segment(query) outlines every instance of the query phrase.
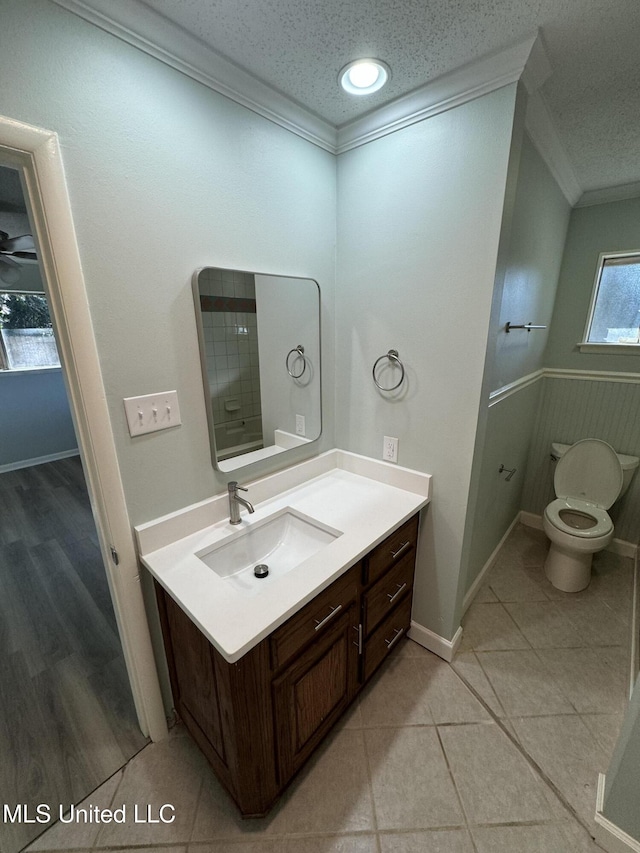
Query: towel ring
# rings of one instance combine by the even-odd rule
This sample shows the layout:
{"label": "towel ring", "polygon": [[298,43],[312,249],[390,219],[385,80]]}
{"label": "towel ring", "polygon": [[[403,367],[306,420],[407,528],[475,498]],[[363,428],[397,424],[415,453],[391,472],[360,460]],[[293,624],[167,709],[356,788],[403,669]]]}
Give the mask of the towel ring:
{"label": "towel ring", "polygon": [[[304,357],[304,347],[301,345],[299,345],[295,348],[291,349],[287,355],[285,362],[287,370],[290,376],[295,379],[299,379],[304,373],[306,369],[306,360]],[[297,374],[293,373],[289,364],[289,360],[292,354],[296,353],[298,357],[302,358],[303,364],[302,370]]]}
{"label": "towel ring", "polygon": [[[388,353],[378,358],[373,365],[372,376],[375,384],[381,391],[393,391],[400,387],[405,378],[405,369],[403,364],[399,358],[397,350],[391,349]],[[401,368],[401,375],[399,381],[393,386],[386,388],[379,383],[375,374],[376,368],[380,361],[386,358],[390,360],[388,361],[394,362]]]}

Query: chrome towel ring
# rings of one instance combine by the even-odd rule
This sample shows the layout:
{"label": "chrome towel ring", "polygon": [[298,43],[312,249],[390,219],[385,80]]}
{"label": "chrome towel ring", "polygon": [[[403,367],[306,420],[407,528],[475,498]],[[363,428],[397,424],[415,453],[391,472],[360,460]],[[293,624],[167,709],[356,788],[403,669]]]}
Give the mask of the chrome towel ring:
{"label": "chrome towel ring", "polygon": [[[304,373],[306,369],[306,360],[304,356],[304,347],[301,345],[298,346],[290,350],[285,360],[287,371],[293,379],[299,379]],[[295,353],[300,359],[301,357],[303,363],[302,370],[296,374],[292,372],[289,361],[290,357]]]}
{"label": "chrome towel ring", "polygon": [[[405,377],[405,369],[403,364],[399,357],[397,350],[391,349],[388,353],[378,358],[374,363],[372,371],[372,376],[375,384],[381,391],[393,391],[400,387]],[[396,384],[387,388],[381,385],[377,380],[375,371],[380,361],[386,358],[401,368],[401,374],[400,378]]]}

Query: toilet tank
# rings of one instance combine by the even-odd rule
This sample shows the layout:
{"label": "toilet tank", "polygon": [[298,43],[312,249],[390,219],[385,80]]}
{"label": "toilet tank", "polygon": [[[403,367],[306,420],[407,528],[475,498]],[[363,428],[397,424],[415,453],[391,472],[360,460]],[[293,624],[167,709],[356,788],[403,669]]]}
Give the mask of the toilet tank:
{"label": "toilet tank", "polygon": [[[624,495],[628,489],[635,472],[640,462],[640,457],[622,454],[616,453],[623,472],[623,481],[621,491],[618,499]],[[559,460],[563,455],[572,445],[555,442],[551,442],[551,456],[554,461]]]}

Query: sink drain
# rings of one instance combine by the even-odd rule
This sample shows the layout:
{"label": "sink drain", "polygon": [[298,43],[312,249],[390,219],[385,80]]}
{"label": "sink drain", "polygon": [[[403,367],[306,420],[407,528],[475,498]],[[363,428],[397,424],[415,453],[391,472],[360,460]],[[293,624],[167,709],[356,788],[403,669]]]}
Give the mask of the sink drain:
{"label": "sink drain", "polygon": [[258,578],[264,578],[268,576],[269,572],[269,568],[267,564],[259,564],[254,567],[254,575]]}

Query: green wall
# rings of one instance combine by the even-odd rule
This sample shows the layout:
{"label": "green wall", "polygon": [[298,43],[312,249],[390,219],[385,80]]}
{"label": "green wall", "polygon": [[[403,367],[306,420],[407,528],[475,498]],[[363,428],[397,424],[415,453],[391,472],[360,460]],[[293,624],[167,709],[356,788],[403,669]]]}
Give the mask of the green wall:
{"label": "green wall", "polygon": [[557,296],[544,364],[550,368],[572,369],[596,371],[640,372],[640,353],[615,355],[581,352],[577,345],[583,338],[599,255],[603,252],[617,252],[629,250],[640,250],[640,197],[604,204],[573,209],[571,215]]}

